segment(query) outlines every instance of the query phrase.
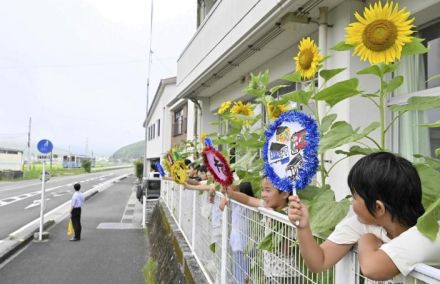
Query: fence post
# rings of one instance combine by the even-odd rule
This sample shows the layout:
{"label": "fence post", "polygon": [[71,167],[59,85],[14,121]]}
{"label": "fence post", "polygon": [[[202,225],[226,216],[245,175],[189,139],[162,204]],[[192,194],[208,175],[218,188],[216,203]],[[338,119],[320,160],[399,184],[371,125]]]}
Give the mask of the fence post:
{"label": "fence post", "polygon": [[171,204],[170,202],[171,207],[170,208],[172,216],[176,217],[175,216],[174,211],[174,184],[171,184]]}
{"label": "fence post", "polygon": [[335,283],[340,283],[355,284],[356,282],[356,264],[357,258],[356,254],[352,251],[351,251],[343,257],[335,266]]}
{"label": "fence post", "polygon": [[193,191],[193,206],[192,223],[192,237],[191,244],[194,252],[195,254],[195,244],[196,226],[196,209],[197,201],[196,203],[197,192],[195,191]]}
{"label": "fence post", "polygon": [[182,212],[182,198],[183,186],[181,185],[179,185],[179,208],[178,215],[179,225],[182,226],[182,218],[181,220]]}
{"label": "fence post", "polygon": [[221,274],[220,276],[221,284],[226,284],[227,282],[227,252],[228,244],[227,246],[228,234],[228,206],[225,206],[225,207],[222,213],[222,228],[221,249]]}

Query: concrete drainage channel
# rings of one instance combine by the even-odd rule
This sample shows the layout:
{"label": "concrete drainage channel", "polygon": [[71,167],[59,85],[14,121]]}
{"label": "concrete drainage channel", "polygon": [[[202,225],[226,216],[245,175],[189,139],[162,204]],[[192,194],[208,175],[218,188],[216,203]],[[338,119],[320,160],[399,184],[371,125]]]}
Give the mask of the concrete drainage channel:
{"label": "concrete drainage channel", "polygon": [[[15,253],[24,247],[34,239],[34,233],[38,231],[40,218],[37,218],[9,235],[9,237],[3,240],[0,240],[0,265]],[[68,211],[70,207],[70,201],[67,201],[44,215],[44,231],[61,222],[68,217]],[[84,193],[86,201],[93,196],[108,189],[112,184],[127,178],[130,174],[125,174],[97,185],[85,192]]]}

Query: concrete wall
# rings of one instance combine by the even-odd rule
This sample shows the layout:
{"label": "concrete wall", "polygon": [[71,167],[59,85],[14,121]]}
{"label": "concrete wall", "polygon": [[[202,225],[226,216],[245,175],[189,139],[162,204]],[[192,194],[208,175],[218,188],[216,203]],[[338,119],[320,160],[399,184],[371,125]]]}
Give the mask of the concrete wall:
{"label": "concrete wall", "polygon": [[148,227],[148,233],[151,245],[150,257],[157,262],[156,279],[159,283],[208,283],[206,279],[177,225],[172,218],[167,208],[159,201],[153,211]]}

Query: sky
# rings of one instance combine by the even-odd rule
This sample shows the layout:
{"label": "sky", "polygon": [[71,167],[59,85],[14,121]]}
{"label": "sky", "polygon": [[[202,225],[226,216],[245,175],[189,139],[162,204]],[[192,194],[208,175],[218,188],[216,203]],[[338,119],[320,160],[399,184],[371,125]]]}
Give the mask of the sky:
{"label": "sky", "polygon": [[[21,148],[26,147],[29,118],[32,117],[31,140],[34,145],[41,139],[50,139],[56,148],[80,154],[85,153],[99,155],[110,155],[121,147],[144,139],[144,129],[142,125],[145,115],[146,103],[147,61],[149,42],[151,0],[13,0],[15,1],[0,1],[0,146],[13,146]],[[151,103],[160,79],[175,76],[177,68],[177,59],[196,31],[196,0],[153,0],[153,11],[152,62],[150,79],[149,102]]]}

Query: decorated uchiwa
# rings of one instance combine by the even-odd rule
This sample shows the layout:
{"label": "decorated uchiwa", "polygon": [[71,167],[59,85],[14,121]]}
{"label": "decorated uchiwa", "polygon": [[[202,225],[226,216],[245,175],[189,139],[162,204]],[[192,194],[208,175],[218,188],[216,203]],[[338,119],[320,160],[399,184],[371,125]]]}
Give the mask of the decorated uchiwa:
{"label": "decorated uchiwa", "polygon": [[171,167],[171,171],[173,180],[179,184],[185,184],[188,178],[188,174],[187,171],[188,169],[183,160],[176,160]]}
{"label": "decorated uchiwa", "polygon": [[224,186],[228,186],[232,184],[233,180],[233,176],[232,172],[228,163],[221,152],[214,148],[211,140],[209,137],[205,139],[205,148],[202,153],[205,165],[206,165],[209,171],[217,182]]}
{"label": "decorated uchiwa", "polygon": [[163,167],[162,166],[160,162],[156,162],[155,165],[157,172],[159,172],[160,176],[163,177],[166,175],[166,174]]}
{"label": "decorated uchiwa", "polygon": [[275,121],[269,126],[265,133],[266,139],[263,148],[264,173],[279,190],[286,192],[292,192],[295,194],[297,190],[303,189],[310,183],[318,168],[318,159],[317,155],[319,140],[319,136],[318,127],[316,121],[304,113],[295,111],[285,112]]}

